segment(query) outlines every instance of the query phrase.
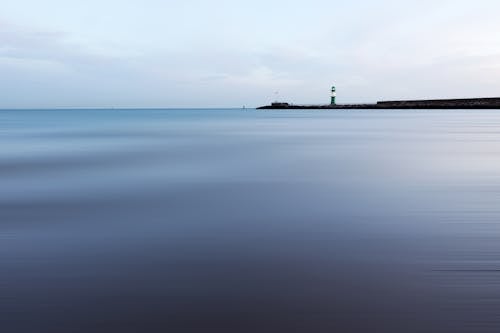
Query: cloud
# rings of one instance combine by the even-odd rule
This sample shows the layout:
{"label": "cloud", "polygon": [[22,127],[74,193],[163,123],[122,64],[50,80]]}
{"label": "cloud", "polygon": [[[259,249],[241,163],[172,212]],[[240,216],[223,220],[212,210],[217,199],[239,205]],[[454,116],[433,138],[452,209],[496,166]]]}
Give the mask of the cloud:
{"label": "cloud", "polygon": [[217,2],[218,7],[199,0],[187,0],[181,5],[154,0],[146,7],[133,0],[116,12],[117,2],[102,4],[102,11],[93,13],[98,2],[91,0],[76,10],[63,1],[50,0],[66,14],[55,17],[52,11],[41,13],[39,21],[30,13],[25,14],[16,3],[10,4],[13,19],[27,16],[30,25],[14,24],[0,20],[0,107],[106,106],[155,107],[170,106],[222,106],[257,105],[269,102],[277,90],[286,101],[298,103],[317,103],[328,100],[329,88],[334,83],[338,88],[339,102],[369,102],[381,99],[487,95],[498,95],[500,40],[496,33],[500,27],[495,16],[497,4],[485,1],[483,6],[460,0],[426,0],[411,3],[391,0],[348,2],[316,0],[306,5],[301,1],[265,3],[257,0],[242,6],[223,0]]}
{"label": "cloud", "polygon": [[126,82],[132,82],[139,74],[129,64],[127,59],[93,52],[82,45],[76,44],[68,41],[68,35],[62,32],[45,31],[38,29],[21,27],[3,22],[0,25],[0,96],[2,103],[1,107],[49,107],[113,105],[112,100],[117,100],[119,96],[134,89]]}
{"label": "cloud", "polygon": [[68,35],[62,32],[55,31],[45,31],[37,29],[22,27],[0,23],[0,65],[5,64],[9,65],[16,64],[16,68],[21,69],[24,65],[28,71],[32,71],[37,69],[43,71],[45,67],[52,72],[57,68],[63,73],[69,74],[79,72],[83,73],[87,72],[99,72],[106,68],[106,72],[114,68],[123,69],[124,59],[114,56],[93,52],[87,48],[79,44],[73,43],[68,41]]}

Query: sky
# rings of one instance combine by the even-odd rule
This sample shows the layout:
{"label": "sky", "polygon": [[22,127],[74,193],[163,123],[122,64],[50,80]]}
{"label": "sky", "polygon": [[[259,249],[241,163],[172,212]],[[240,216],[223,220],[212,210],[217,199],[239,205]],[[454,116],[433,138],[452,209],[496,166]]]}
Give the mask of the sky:
{"label": "sky", "polygon": [[368,102],[393,99],[477,97],[500,97],[500,2],[496,0],[422,0],[416,1],[394,0],[307,0],[251,0],[0,0],[0,108],[131,107],[254,107],[277,100],[295,103],[328,103],[330,87],[336,85],[339,103]]}

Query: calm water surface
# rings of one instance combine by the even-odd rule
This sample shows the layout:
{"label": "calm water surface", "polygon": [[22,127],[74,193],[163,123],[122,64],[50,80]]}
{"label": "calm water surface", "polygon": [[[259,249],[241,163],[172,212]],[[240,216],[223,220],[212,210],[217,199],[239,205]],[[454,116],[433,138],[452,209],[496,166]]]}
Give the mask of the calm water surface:
{"label": "calm water surface", "polygon": [[328,111],[177,110],[0,110],[0,331],[6,332],[408,332],[500,332],[500,111]]}

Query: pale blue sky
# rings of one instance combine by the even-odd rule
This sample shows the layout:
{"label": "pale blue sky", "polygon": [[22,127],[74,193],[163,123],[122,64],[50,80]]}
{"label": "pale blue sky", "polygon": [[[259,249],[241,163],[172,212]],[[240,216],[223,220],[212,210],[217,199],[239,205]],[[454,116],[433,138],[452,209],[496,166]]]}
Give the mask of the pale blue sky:
{"label": "pale blue sky", "polygon": [[326,103],[329,99],[329,87],[334,83],[338,88],[339,102],[367,102],[386,99],[456,97],[500,96],[500,3],[496,0],[344,1],[330,0],[288,1],[168,0],[2,0],[0,7],[0,108],[20,107],[207,107],[256,106],[270,102],[278,91],[281,100],[299,103]]}

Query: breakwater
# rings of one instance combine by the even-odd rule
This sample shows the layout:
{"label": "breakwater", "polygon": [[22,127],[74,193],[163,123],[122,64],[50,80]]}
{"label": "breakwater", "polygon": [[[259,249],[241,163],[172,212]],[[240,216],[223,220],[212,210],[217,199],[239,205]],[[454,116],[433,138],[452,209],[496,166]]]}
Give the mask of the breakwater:
{"label": "breakwater", "polygon": [[372,104],[337,104],[315,105],[305,105],[285,103],[272,103],[271,105],[259,107],[258,109],[500,109],[500,98],[471,98],[469,99],[446,99],[424,100],[412,100],[390,101],[382,101]]}

